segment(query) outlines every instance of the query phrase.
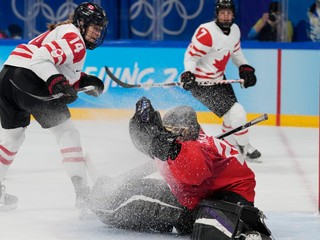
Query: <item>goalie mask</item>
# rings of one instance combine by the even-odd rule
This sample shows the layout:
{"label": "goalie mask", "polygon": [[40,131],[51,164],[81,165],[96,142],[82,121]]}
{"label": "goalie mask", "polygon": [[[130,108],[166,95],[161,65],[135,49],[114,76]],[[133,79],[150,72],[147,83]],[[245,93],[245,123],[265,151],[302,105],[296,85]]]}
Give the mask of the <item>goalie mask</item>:
{"label": "goalie mask", "polygon": [[[224,31],[228,31],[234,22],[235,14],[235,6],[233,2],[233,0],[217,0],[215,9],[216,15],[216,24]],[[233,14],[233,17],[231,21],[223,21],[219,20],[219,19],[218,15],[220,10],[231,10]]]}
{"label": "goalie mask", "polygon": [[[88,2],[84,2],[77,7],[74,12],[73,20],[73,24],[80,29],[81,34],[85,42],[86,48],[91,50],[94,49],[103,43],[106,33],[107,26],[109,21],[107,15],[103,9],[99,5],[92,3]],[[86,39],[86,36],[89,37],[88,30],[91,25],[99,33],[96,38],[91,37],[90,41]]]}
{"label": "goalie mask", "polygon": [[163,125],[166,129],[174,134],[179,135],[181,141],[188,141],[195,140],[199,137],[200,126],[197,120],[197,116],[196,113],[191,107],[187,106],[181,106],[172,109],[166,113],[163,117]]}

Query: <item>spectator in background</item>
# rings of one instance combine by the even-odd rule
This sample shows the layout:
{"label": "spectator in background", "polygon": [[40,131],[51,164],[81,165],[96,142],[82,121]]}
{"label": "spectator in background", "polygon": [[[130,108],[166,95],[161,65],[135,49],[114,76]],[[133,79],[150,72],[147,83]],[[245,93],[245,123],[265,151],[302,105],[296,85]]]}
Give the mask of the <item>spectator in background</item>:
{"label": "spectator in background", "polygon": [[8,31],[10,35],[9,37],[13,39],[21,39],[22,37],[22,28],[17,24],[10,24],[8,27]]}
{"label": "spectator in background", "polygon": [[8,37],[5,31],[1,29],[0,30],[0,39],[4,39],[8,38]]}
{"label": "spectator in background", "polygon": [[[291,42],[293,35],[293,26],[291,21],[289,20],[286,21],[281,15],[281,11],[280,11],[278,2],[272,2],[269,6],[269,11],[263,14],[262,16],[255,24],[250,30],[248,34],[248,40],[271,41],[278,41]],[[278,35],[279,32],[282,35]]]}
{"label": "spectator in background", "polygon": [[308,23],[307,34],[310,39],[315,42],[319,42],[320,40],[320,0],[316,0],[314,4],[312,4],[308,10],[307,14],[308,18]]}

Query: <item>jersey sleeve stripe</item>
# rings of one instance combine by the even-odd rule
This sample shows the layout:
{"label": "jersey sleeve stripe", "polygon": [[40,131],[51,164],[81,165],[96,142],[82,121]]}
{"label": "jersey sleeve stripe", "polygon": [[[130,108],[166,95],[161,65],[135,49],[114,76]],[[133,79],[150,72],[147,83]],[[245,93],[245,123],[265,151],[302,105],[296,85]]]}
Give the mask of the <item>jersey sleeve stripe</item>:
{"label": "jersey sleeve stripe", "polygon": [[240,47],[237,48],[233,50],[234,53],[238,51],[239,49],[240,51]]}
{"label": "jersey sleeve stripe", "polygon": [[[49,44],[45,44],[44,46],[48,51],[50,55],[51,56],[52,56],[51,53],[53,49],[52,48]],[[57,63],[57,59],[53,57],[54,63],[55,65]]]}
{"label": "jersey sleeve stripe", "polygon": [[192,49],[194,49],[194,50],[202,55],[206,55],[208,53],[206,52],[202,50],[201,50],[194,45],[193,45]]}
{"label": "jersey sleeve stripe", "polygon": [[189,51],[189,55],[193,56],[192,57],[196,56],[199,57],[203,57],[201,55],[194,53],[191,51]]}
{"label": "jersey sleeve stripe", "polygon": [[15,48],[18,49],[24,50],[30,53],[30,54],[34,54],[33,53],[26,45],[22,44],[19,45]]}
{"label": "jersey sleeve stripe", "polygon": [[12,51],[10,55],[14,55],[29,59],[33,58],[32,57],[32,55],[30,54],[20,52],[16,51]]}

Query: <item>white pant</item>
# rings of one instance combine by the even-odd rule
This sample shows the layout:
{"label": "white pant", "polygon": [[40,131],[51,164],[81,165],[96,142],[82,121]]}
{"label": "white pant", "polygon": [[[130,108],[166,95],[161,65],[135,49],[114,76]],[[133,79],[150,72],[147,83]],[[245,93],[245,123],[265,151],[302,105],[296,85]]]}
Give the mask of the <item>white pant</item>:
{"label": "white pant", "polygon": [[[246,112],[241,104],[237,103],[235,103],[227,113],[223,116],[223,120],[222,131],[226,132],[245,124],[247,121]],[[239,145],[244,146],[248,144],[249,142],[249,129],[245,129],[240,131],[225,138],[226,141],[233,145]]]}
{"label": "white pant", "polygon": [[[87,178],[85,168],[85,161],[83,156],[80,138],[80,134],[70,119],[63,123],[50,129],[55,137],[60,149],[63,159],[63,164],[67,173],[70,177],[74,176],[78,176],[82,178],[85,185],[87,182]],[[0,183],[5,178],[6,174],[23,142],[25,138],[25,128],[17,128],[15,129],[1,129],[0,154]]]}

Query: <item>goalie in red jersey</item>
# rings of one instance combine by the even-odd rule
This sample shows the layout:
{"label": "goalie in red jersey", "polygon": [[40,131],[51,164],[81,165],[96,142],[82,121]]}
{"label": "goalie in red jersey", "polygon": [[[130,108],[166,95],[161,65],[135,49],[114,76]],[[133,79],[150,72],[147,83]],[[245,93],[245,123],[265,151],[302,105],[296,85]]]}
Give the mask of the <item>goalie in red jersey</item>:
{"label": "goalie in red jersey", "polygon": [[178,201],[185,209],[186,216],[180,219],[183,223],[189,218],[189,224],[178,225],[176,229],[182,228],[182,232],[192,232],[192,239],[217,239],[221,240],[228,239],[251,239],[246,237],[255,235],[260,238],[253,239],[270,239],[270,232],[263,222],[263,215],[261,211],[254,207],[255,188],[256,184],[254,173],[248,166],[238,150],[222,140],[206,135],[197,120],[196,112],[192,108],[187,106],[177,107],[165,113],[162,120],[159,112],[155,111],[149,99],[143,97],[137,103],[136,112],[130,123],[130,132],[133,142],[137,149],[155,159],[158,165],[160,174],[163,176],[171,191]]}
{"label": "goalie in red jersey", "polygon": [[100,183],[95,192],[99,195],[104,192],[101,197],[96,197],[96,212],[105,223],[124,228],[132,228],[140,230],[153,229],[162,232],[169,231],[174,226],[179,234],[191,234],[191,239],[196,240],[262,239],[271,240],[271,233],[263,221],[264,215],[258,208],[254,207],[255,188],[256,184],[255,175],[237,149],[222,140],[206,135],[197,120],[196,112],[190,107],[186,106],[177,107],[169,111],[161,118],[160,113],[154,110],[150,100],[144,97],[136,103],[136,111],[129,124],[130,135],[134,145],[138,150],[154,159],[159,172],[163,178],[161,182],[159,179],[146,178],[131,180],[112,191],[109,186],[113,185],[108,180]]}

